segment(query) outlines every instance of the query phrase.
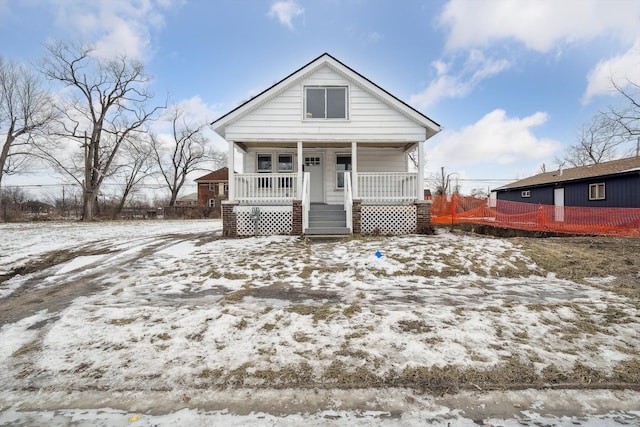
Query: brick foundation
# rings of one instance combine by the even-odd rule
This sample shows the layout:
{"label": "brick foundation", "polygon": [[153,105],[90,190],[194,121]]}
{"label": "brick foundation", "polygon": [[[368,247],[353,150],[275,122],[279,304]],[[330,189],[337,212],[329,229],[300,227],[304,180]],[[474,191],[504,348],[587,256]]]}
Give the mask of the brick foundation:
{"label": "brick foundation", "polygon": [[291,235],[303,235],[303,223],[302,202],[299,200],[293,200],[292,219],[292,224]]}
{"label": "brick foundation", "polygon": [[234,209],[237,204],[237,202],[222,201],[223,235],[225,237],[230,237],[234,238],[237,237],[237,221],[236,214],[234,211]]}
{"label": "brick foundation", "polygon": [[352,230],[353,234],[361,234],[362,226],[362,215],[361,200],[352,200]]}
{"label": "brick foundation", "polygon": [[416,209],[416,233],[421,234],[432,234],[433,229],[431,223],[430,217],[431,201],[415,201]]}

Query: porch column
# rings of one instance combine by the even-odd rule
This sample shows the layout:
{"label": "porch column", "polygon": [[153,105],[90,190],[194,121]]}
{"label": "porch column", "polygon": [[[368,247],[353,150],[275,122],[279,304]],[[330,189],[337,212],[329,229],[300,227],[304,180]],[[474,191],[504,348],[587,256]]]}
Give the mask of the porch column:
{"label": "porch column", "polygon": [[298,182],[297,186],[297,190],[298,198],[301,199],[303,190],[303,164],[304,166],[303,159],[303,145],[301,141],[297,141],[297,175],[298,173],[297,182]]}
{"label": "porch column", "polygon": [[416,200],[424,200],[424,169],[425,165],[424,154],[424,141],[420,141],[422,142],[418,142],[418,148],[417,146],[418,156],[418,176],[417,191],[417,195]]}
{"label": "porch column", "polygon": [[228,141],[229,145],[228,152],[228,200],[231,201],[235,200],[235,145],[234,141]]}
{"label": "porch column", "polygon": [[351,173],[352,179],[352,199],[358,199],[358,184],[357,161],[357,142],[352,142],[351,153],[351,157],[352,169]]}

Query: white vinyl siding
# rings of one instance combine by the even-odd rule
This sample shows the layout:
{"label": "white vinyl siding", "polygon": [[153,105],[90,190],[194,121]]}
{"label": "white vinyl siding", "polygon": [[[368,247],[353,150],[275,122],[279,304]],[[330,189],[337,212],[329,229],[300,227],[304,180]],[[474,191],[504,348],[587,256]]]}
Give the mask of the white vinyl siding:
{"label": "white vinyl siding", "polygon": [[[243,118],[225,128],[225,136],[227,140],[244,141],[264,141],[266,136],[270,141],[304,141],[412,142],[423,141],[426,137],[424,128],[398,111],[359,87],[355,82],[350,81],[325,66],[253,111]],[[325,87],[336,86],[348,87],[348,120],[304,120],[304,87],[319,86]],[[268,136],[264,133],[268,129]]]}

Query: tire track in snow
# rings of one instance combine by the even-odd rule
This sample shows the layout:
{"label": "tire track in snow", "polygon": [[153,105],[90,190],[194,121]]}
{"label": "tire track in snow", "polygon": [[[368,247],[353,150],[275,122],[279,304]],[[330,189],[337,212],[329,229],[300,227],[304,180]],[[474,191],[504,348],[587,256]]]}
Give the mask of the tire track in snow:
{"label": "tire track in snow", "polygon": [[[140,260],[179,243],[198,240],[202,236],[196,232],[189,234],[174,234],[150,238],[135,239],[124,245],[120,241],[110,245],[105,245],[97,250],[103,254],[96,254],[96,248],[93,243],[72,252],[78,256],[62,257],[65,262],[52,264],[44,262],[40,271],[27,279],[13,292],[0,300],[0,326],[16,322],[42,310],[47,310],[51,315],[65,309],[77,298],[91,295],[113,285],[113,279],[121,273],[130,272],[133,264]],[[76,261],[77,269],[72,265]],[[31,268],[37,269],[37,264]],[[50,319],[57,318],[53,315]]]}

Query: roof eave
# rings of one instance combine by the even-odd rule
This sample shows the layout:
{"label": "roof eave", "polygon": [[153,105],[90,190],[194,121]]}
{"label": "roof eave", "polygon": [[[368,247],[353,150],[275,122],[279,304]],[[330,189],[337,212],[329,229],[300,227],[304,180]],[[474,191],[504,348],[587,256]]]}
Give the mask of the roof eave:
{"label": "roof eave", "polygon": [[210,125],[215,132],[224,138],[226,126],[238,120],[287,89],[297,81],[304,78],[325,64],[327,64],[348,79],[357,81],[372,95],[379,98],[384,102],[391,105],[407,117],[425,128],[425,141],[441,131],[441,126],[431,119],[359,73],[327,53],[324,53],[299,69],[240,105],[214,121]]}

